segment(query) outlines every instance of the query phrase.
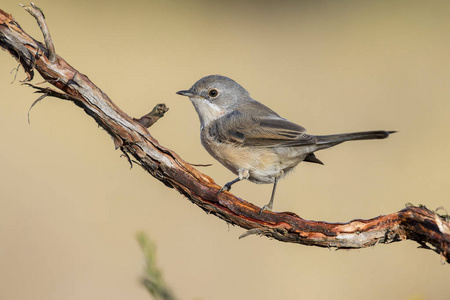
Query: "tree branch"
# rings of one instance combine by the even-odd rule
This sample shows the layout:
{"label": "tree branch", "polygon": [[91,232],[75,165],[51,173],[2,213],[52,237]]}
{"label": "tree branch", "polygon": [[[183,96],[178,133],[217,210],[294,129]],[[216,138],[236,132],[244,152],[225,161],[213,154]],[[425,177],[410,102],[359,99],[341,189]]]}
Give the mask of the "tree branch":
{"label": "tree branch", "polygon": [[147,128],[148,128],[158,121],[169,109],[165,104],[157,104],[152,110],[151,112],[143,116],[139,119],[133,119],[138,122]]}
{"label": "tree branch", "polygon": [[[373,246],[379,243],[390,243],[408,239],[416,241],[424,248],[431,249],[440,254],[444,261],[450,262],[450,225],[448,216],[441,216],[423,206],[418,207],[410,205],[398,212],[366,220],[355,220],[345,223],[332,223],[305,220],[293,213],[287,212],[279,213],[267,211],[260,213],[260,208],[237,197],[228,192],[218,193],[221,187],[209,177],[201,173],[171,150],[160,145],[145,128],[148,124],[130,117],[112,102],[107,95],[91,82],[88,77],[76,70],[55,53],[51,39],[45,38],[47,47],[26,34],[12,16],[0,10],[0,46],[18,60],[27,74],[27,81],[32,80],[34,70],[38,71],[47,82],[60,89],[63,93],[45,89],[40,91],[48,95],[72,101],[78,105],[112,136],[116,148],[120,148],[127,157],[133,156],[144,169],[167,186],[175,189],[205,211],[233,224],[249,230],[242,237],[252,234],[264,235],[282,241],[314,246],[352,249]],[[44,18],[32,12],[45,36],[49,37]]]}
{"label": "tree branch", "polygon": [[51,63],[54,63],[56,60],[56,54],[53,42],[47,25],[45,21],[45,17],[42,10],[38,7],[32,2],[31,1],[30,5],[26,6],[19,4],[36,19],[39,26],[44,37],[44,39],[48,53],[47,55]]}

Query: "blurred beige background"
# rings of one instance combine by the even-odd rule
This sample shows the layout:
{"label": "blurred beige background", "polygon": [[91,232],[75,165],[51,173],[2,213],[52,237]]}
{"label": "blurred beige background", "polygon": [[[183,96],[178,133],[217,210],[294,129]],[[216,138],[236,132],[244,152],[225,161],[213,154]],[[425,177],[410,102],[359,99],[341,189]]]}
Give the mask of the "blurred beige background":
{"label": "blurred beige background", "polygon": [[[150,130],[154,137],[191,163],[214,163],[212,167],[201,169],[222,185],[235,176],[212,159],[200,145],[198,117],[188,100],[175,94],[177,90],[186,89],[203,76],[213,74],[227,75],[246,87],[253,97],[273,108],[281,115],[306,127],[310,133],[322,134],[381,129],[400,131],[387,140],[348,143],[317,154],[326,166],[304,164],[279,184],[275,210],[292,211],[307,219],[343,222],[356,218],[368,218],[401,210],[406,203],[424,204],[432,210],[442,205],[449,209],[450,147],[450,1],[230,1],[41,1],[36,2],[45,12],[58,53],[81,72],[87,75],[126,112],[137,117],[147,113],[156,103],[165,102],[171,111]],[[10,72],[18,64],[3,50],[0,54],[0,123],[2,139],[0,162],[0,299],[150,299],[138,281],[144,269],[143,256],[134,237],[137,231],[144,230],[157,242],[159,263],[167,280],[180,299],[448,299],[450,270],[434,252],[417,249],[418,244],[409,241],[355,251],[338,251],[283,243],[254,236],[238,240],[243,231],[205,213],[137,167],[130,170],[127,162],[113,146],[111,139],[81,110],[71,103],[49,98],[35,106],[31,113],[31,124],[27,124],[27,111],[37,96],[18,82],[26,77],[20,69],[16,82]],[[272,187],[243,182],[233,188],[235,194],[258,205],[266,204]],[[13,1],[5,0],[0,7],[13,15],[26,31],[42,41],[36,22]],[[38,75],[33,83],[42,81]]]}

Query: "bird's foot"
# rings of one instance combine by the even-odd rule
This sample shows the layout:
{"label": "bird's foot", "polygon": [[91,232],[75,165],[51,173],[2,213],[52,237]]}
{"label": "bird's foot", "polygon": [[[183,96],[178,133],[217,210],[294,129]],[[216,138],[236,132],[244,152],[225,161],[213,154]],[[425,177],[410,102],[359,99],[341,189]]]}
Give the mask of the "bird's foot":
{"label": "bird's foot", "polygon": [[216,195],[223,191],[229,191],[231,190],[231,186],[237,182],[241,180],[241,178],[236,178],[236,179],[232,181],[227,183],[220,189]]}
{"label": "bird's foot", "polygon": [[272,206],[270,205],[264,205],[261,209],[259,213],[262,214],[264,210],[265,211],[272,211]]}
{"label": "bird's foot", "polygon": [[217,194],[216,195],[224,191],[230,191],[231,189],[231,182],[230,182],[226,184],[217,192]]}

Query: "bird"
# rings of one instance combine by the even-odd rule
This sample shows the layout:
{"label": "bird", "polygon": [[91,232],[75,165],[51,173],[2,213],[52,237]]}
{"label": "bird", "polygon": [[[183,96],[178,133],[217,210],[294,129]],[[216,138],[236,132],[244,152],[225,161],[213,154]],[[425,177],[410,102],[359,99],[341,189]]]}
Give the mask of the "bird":
{"label": "bird", "polygon": [[384,139],[397,131],[387,131],[383,130],[324,135],[315,135],[307,134],[305,128],[282,117],[274,111],[251,97],[248,91],[235,81],[230,78],[219,75],[209,75],[198,80],[190,89],[178,91],[177,94],[189,97],[200,119],[200,135],[202,144],[209,154],[238,177],[224,185],[219,192],[229,191],[234,184],[242,180],[247,180],[259,184],[273,184],[270,202],[260,210],[272,211],[274,199],[278,181],[291,171],[302,161],[324,165],[316,156],[314,152],[332,147],[347,141],[377,139]]}

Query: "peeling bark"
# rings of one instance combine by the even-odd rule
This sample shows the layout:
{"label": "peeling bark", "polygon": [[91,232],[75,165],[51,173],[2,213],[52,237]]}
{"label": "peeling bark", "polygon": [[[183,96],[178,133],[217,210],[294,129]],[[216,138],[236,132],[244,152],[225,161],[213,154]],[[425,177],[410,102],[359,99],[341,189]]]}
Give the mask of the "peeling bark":
{"label": "peeling bark", "polygon": [[38,93],[71,101],[79,106],[112,136],[115,145],[129,158],[133,157],[148,172],[167,186],[175,189],[206,212],[214,215],[231,224],[239,226],[248,230],[242,237],[254,234],[262,235],[282,241],[314,246],[352,249],[373,246],[379,243],[390,243],[409,239],[417,242],[424,248],[431,249],[441,255],[443,261],[450,262],[450,225],[448,216],[442,216],[422,206],[417,207],[411,205],[397,212],[367,220],[355,220],[345,223],[333,223],[305,220],[293,213],[287,212],[278,213],[267,211],[260,213],[260,208],[227,192],[218,193],[221,187],[209,177],[201,173],[171,150],[162,146],[150,134],[146,128],[150,126],[168,110],[163,106],[155,107],[154,111],[138,120],[129,116],[113,103],[106,94],[90,81],[89,78],[72,67],[61,57],[57,55],[41,10],[33,4],[25,7],[36,19],[44,35],[45,46],[24,32],[12,16],[0,9],[0,47],[10,53],[24,68],[28,82],[34,78],[34,69],[50,84],[62,91],[36,87]]}

